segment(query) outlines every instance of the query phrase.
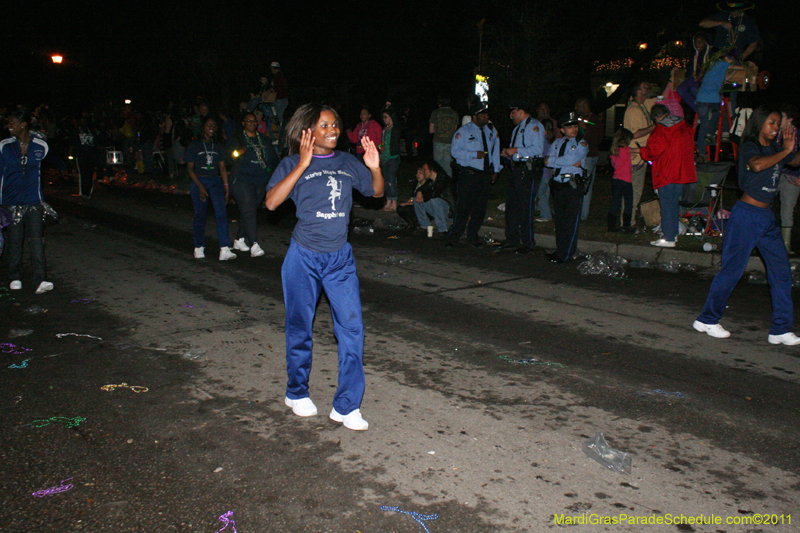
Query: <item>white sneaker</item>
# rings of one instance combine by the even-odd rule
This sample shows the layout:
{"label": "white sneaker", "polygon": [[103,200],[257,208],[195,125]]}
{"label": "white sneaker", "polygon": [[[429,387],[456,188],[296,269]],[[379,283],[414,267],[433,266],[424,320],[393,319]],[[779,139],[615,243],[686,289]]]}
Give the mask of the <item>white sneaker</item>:
{"label": "white sneaker", "polygon": [[194,258],[197,259],[204,259],[205,257],[204,251],[204,247],[199,247],[194,249]]}
{"label": "white sneaker", "polygon": [[[717,324],[706,324],[696,320],[692,323],[695,330],[706,333],[710,336],[717,338],[726,338],[730,337],[730,332],[724,329],[721,325]],[[770,342],[772,342],[772,336],[770,336]]]}
{"label": "white sneaker", "polygon": [[308,417],[316,415],[318,411],[312,400],[308,397],[296,400],[285,397],[285,405],[291,407],[295,415],[302,417]]}
{"label": "white sneaker", "polygon": [[236,250],[245,252],[250,251],[250,247],[247,246],[244,237],[241,238],[236,240],[235,240],[233,244],[233,248]]}
{"label": "white sneaker", "polygon": [[674,248],[676,245],[676,241],[669,241],[663,238],[662,238],[655,241],[650,241],[650,245],[659,247]]}
{"label": "white sneaker", "polygon": [[219,260],[221,261],[225,261],[235,259],[237,256],[233,253],[229,247],[222,247],[220,250]]}
{"label": "white sneaker", "polygon": [[250,249],[251,255],[251,257],[259,257],[265,255],[265,253],[258,243],[254,243]]}
{"label": "white sneaker", "polygon": [[800,344],[800,337],[791,332],[780,335],[768,335],[768,342],[771,344],[797,345]]}
{"label": "white sneaker", "polygon": [[352,430],[361,431],[367,430],[369,426],[368,422],[362,418],[359,408],[346,415],[342,415],[333,408],[329,416],[333,421],[341,423],[347,428]]}
{"label": "white sneaker", "polygon": [[12,280],[10,284],[10,290],[21,290],[22,288],[22,284],[20,280]]}
{"label": "white sneaker", "polygon": [[54,288],[54,284],[50,282],[46,281],[44,281],[40,283],[35,292],[37,294],[41,294],[48,291],[52,290]]}

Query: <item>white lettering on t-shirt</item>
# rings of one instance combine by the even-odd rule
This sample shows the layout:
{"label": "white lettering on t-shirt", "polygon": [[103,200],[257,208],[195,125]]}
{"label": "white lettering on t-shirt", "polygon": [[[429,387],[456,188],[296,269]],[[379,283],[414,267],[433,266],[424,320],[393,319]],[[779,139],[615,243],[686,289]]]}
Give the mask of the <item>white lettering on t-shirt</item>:
{"label": "white lettering on t-shirt", "polygon": [[344,212],[325,213],[318,211],[317,210],[316,217],[318,218],[331,219],[336,218],[340,218],[345,216]]}

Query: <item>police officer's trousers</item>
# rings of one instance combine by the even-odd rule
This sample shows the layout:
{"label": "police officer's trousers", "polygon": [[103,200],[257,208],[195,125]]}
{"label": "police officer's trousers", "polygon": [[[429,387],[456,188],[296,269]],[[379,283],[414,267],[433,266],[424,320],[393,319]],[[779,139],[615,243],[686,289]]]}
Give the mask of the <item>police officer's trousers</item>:
{"label": "police officer's trousers", "polygon": [[492,173],[480,171],[467,167],[460,167],[458,174],[458,197],[455,212],[454,221],[449,233],[450,242],[458,242],[465,229],[468,242],[475,242],[479,240],[478,233],[485,217],[490,191]]}
{"label": "police officer's trousers", "polygon": [[536,170],[529,169],[526,163],[515,163],[509,183],[505,210],[506,224],[506,243],[517,245],[527,248],[535,247],[534,222],[533,213],[538,192],[542,177],[542,169]]}
{"label": "police officer's trousers", "polygon": [[301,399],[309,396],[308,382],[312,364],[312,329],[317,302],[323,289],[329,301],[334,325],[334,331],[338,344],[338,360],[339,364],[338,387],[333,400],[333,406],[339,414],[346,415],[360,407],[365,388],[363,365],[364,332],[358,279],[351,245],[347,243],[339,250],[329,253],[318,253],[302,247],[293,238],[282,266],[282,279],[286,312],[285,327],[287,370],[288,378],[286,396],[291,399]]}
{"label": "police officer's trousers", "polygon": [[554,180],[550,181],[553,195],[556,244],[556,257],[562,261],[570,261],[577,249],[578,234],[583,194],[581,190],[574,188],[568,183],[561,183]]}

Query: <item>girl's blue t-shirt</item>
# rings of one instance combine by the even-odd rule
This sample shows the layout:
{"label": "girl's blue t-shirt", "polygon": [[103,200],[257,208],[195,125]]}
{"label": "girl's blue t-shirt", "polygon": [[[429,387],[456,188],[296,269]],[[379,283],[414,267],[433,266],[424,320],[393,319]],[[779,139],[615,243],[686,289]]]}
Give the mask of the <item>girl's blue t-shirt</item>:
{"label": "girl's blue t-shirt", "polygon": [[781,150],[775,142],[765,147],[750,140],[741,145],[739,150],[738,173],[738,180],[739,188],[750,197],[760,202],[771,203],[777,193],[782,167],[794,157],[794,152],[790,154],[780,162],[759,172],[755,172],[749,169],[749,161],[755,157],[772,156]]}
{"label": "girl's blue t-shirt", "polygon": [[[357,189],[363,196],[372,196],[374,192],[372,185],[372,175],[365,165],[349,153],[335,151],[329,156],[314,156],[310,164],[292,190],[289,197],[296,204],[296,215],[298,220],[292,236],[298,244],[312,251],[323,253],[335,252],[346,244],[350,212],[352,205],[352,189]],[[291,172],[299,161],[299,154],[294,154],[283,159],[273,174],[267,188],[271,189]]]}
{"label": "girl's blue t-shirt", "polygon": [[219,163],[225,159],[225,153],[224,144],[217,141],[206,142],[199,140],[194,140],[188,145],[185,155],[185,161],[194,163],[194,170],[198,178],[219,176]]}

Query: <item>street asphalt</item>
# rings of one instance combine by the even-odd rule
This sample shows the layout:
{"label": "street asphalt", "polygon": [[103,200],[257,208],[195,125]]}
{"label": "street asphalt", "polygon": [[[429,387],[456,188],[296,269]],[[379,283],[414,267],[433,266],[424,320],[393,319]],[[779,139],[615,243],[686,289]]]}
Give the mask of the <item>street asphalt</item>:
{"label": "street asphalt", "polygon": [[[324,296],[317,310],[311,392],[321,414],[301,420],[283,405],[285,373],[280,265],[290,238],[291,213],[261,214],[258,238],[267,255],[217,262],[214,221],[208,218],[206,260],[192,259],[191,203],[186,195],[101,185],[91,200],[74,197],[66,185],[47,188],[46,198],[61,214],[60,222],[46,229],[48,269],[56,290],[35,296],[27,277],[20,292],[0,289],[2,444],[0,531],[160,531],[205,532],[228,531],[251,532],[535,532],[552,530],[563,517],[626,517],[626,523],[576,526],[578,531],[793,531],[788,521],[800,498],[800,432],[797,424],[800,377],[799,349],[766,343],[770,311],[768,287],[744,282],[736,290],[723,324],[734,334],[723,342],[691,330],[711,280],[706,272],[626,268],[624,277],[582,275],[575,264],[553,265],[546,258],[547,236],[537,238],[542,249],[525,256],[494,253],[492,246],[443,248],[442,241],[387,228],[386,214],[357,208],[356,217],[372,221],[373,231],[354,231],[351,239],[358,265],[366,330],[365,359],[367,390],[361,410],[371,426],[367,432],[351,432],[327,418],[337,379],[336,340]],[[632,456],[631,473],[610,471],[584,455],[582,444],[602,431],[611,446]],[[627,258],[660,263],[681,252],[640,247],[610,250]],[[722,525],[675,524],[674,516],[721,516]],[[709,254],[679,255],[679,263],[705,266]],[[630,523],[630,518],[672,520],[672,525],[652,526]],[[583,253],[607,249],[604,244],[581,243]],[[774,515],[784,525],[763,526],[764,515]]]}

